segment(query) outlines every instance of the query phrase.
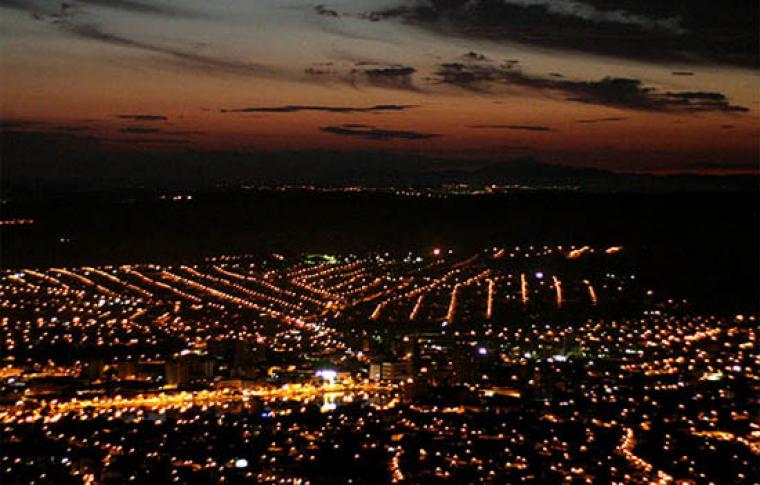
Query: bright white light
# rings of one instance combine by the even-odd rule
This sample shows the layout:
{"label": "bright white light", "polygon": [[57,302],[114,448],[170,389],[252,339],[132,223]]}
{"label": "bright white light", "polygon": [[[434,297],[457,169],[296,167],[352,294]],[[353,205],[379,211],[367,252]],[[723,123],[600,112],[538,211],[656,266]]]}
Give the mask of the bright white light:
{"label": "bright white light", "polygon": [[324,413],[325,412],[333,411],[333,410],[337,409],[337,405],[333,402],[328,402],[326,403],[325,403],[321,406],[320,411]]}
{"label": "bright white light", "polygon": [[237,468],[246,468],[248,465],[248,460],[244,458],[240,458],[235,460],[234,465]]}
{"label": "bright white light", "polygon": [[317,377],[321,377],[322,379],[331,383],[334,382],[337,376],[337,372],[335,370],[327,369],[321,369],[316,371],[315,376]]}
{"label": "bright white light", "polygon": [[485,347],[482,347],[478,348],[478,354],[481,355],[486,355],[487,353],[487,349]]}
{"label": "bright white light", "polygon": [[535,277],[538,279],[543,279],[544,277],[544,273],[539,271],[535,273]]}
{"label": "bright white light", "polygon": [[435,248],[434,250],[433,248],[433,253],[436,257],[437,256],[441,254],[441,250],[439,248]]}

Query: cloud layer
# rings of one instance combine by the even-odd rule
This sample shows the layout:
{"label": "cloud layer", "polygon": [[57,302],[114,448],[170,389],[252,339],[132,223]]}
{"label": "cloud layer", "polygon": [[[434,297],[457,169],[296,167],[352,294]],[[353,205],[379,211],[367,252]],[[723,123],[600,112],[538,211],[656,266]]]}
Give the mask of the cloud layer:
{"label": "cloud layer", "polygon": [[662,2],[619,0],[421,0],[410,4],[366,12],[357,16],[373,22],[395,19],[448,36],[515,42],[567,50],[575,50],[635,59],[662,60],[677,60],[693,62],[717,62],[753,67],[758,65],[757,35],[760,15],[758,2],[739,0],[728,5],[710,0],[694,0],[686,2]]}
{"label": "cloud layer", "polygon": [[333,106],[311,105],[290,105],[270,107],[250,107],[226,109],[222,109],[221,112],[226,113],[290,113],[306,111],[311,111],[337,113],[347,114],[348,113],[373,113],[393,111],[401,111],[411,109],[417,107],[414,105],[408,105],[387,104],[383,105],[376,105],[363,107],[355,106]]}
{"label": "cloud layer", "polygon": [[357,124],[346,124],[339,126],[325,126],[320,128],[320,131],[331,134],[356,137],[372,140],[425,140],[435,138],[441,136],[438,134],[413,131],[379,129],[373,126]]}
{"label": "cloud layer", "polygon": [[666,91],[644,84],[641,80],[615,77],[605,77],[599,80],[587,81],[568,80],[554,76],[542,77],[525,74],[513,64],[494,65],[483,63],[469,63],[453,62],[440,64],[435,74],[435,79],[438,83],[452,85],[469,90],[489,92],[496,86],[509,87],[517,87],[562,96],[569,101],[642,111],[691,111],[748,112],[748,108],[732,104],[724,94],[716,92],[696,91]]}

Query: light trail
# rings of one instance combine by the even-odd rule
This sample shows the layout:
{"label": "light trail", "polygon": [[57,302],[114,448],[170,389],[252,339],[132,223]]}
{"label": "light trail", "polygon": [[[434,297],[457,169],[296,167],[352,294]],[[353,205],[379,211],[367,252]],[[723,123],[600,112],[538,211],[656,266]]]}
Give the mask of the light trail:
{"label": "light trail", "polygon": [[34,284],[27,281],[23,278],[21,276],[15,275],[10,275],[8,276],[9,280],[16,282],[22,285],[27,286],[33,290],[34,291],[38,291],[40,288],[40,286]]}
{"label": "light trail", "polygon": [[356,295],[364,293],[365,294],[371,289],[382,284],[385,280],[381,277],[377,277],[371,281],[360,286],[344,292],[342,296],[347,299]]}
{"label": "light trail", "polygon": [[493,306],[495,290],[495,280],[492,278],[488,280],[488,289],[487,298],[486,315],[486,319],[491,319],[493,315]]}
{"label": "light trail", "polygon": [[163,282],[152,279],[137,271],[128,267],[123,267],[125,272],[135,277],[144,283],[169,291],[180,297],[200,305],[204,300],[196,296],[185,292]]}
{"label": "light trail", "polygon": [[378,304],[373,312],[370,316],[370,320],[375,320],[379,318],[382,310],[387,303],[384,301]]}
{"label": "light trail", "polygon": [[634,468],[641,470],[647,474],[654,474],[657,480],[650,480],[649,483],[661,485],[673,482],[673,477],[661,470],[655,470],[653,465],[635,454],[633,451],[636,445],[636,441],[634,431],[630,428],[626,428],[624,436],[617,450]]}
{"label": "light trail", "polygon": [[451,293],[450,302],[446,316],[446,320],[451,323],[455,314],[457,302],[457,294],[458,290],[461,285],[460,283],[456,283],[453,288]]}
{"label": "light trail", "polygon": [[598,299],[595,291],[593,287],[589,281],[587,280],[583,280],[583,283],[587,285],[587,287],[592,305],[597,305],[598,303]]}
{"label": "light trail", "polygon": [[281,319],[283,321],[297,325],[303,325],[304,321],[299,318],[295,318],[288,315],[269,306],[263,306],[246,299],[229,294],[198,282],[167,271],[161,271],[161,277],[169,280],[175,283],[180,283],[189,287],[196,291],[203,293],[218,300],[230,303],[264,313],[272,317]]}
{"label": "light trail", "polygon": [[239,284],[223,278],[214,277],[196,270],[187,266],[181,266],[180,269],[194,276],[216,284],[225,286],[239,292],[254,298],[279,305],[288,310],[305,313],[303,306],[299,303],[295,304],[279,298],[247,288]]}
{"label": "light trail", "polygon": [[427,293],[422,293],[418,298],[409,316],[409,320],[415,320],[417,317],[422,307],[422,305],[424,298]]}
{"label": "light trail", "polygon": [[401,465],[400,461],[404,451],[402,445],[395,446],[395,452],[392,458],[391,458],[389,466],[391,474],[391,483],[398,483],[404,481],[405,477],[401,469]]}
{"label": "light trail", "polygon": [[523,304],[527,304],[529,300],[528,297],[528,287],[527,280],[524,273],[522,274],[521,275],[521,294],[522,302]]}
{"label": "light trail", "polygon": [[591,248],[588,246],[584,246],[580,248],[569,251],[566,256],[569,259],[575,259],[579,258],[585,253],[591,251]]}
{"label": "light trail", "polygon": [[320,278],[324,278],[331,275],[335,275],[351,271],[361,266],[364,263],[361,261],[354,262],[336,266],[329,265],[328,269],[312,272],[307,272],[307,274],[299,275],[297,278],[305,282],[313,279]]}
{"label": "light trail", "polygon": [[96,274],[114,283],[122,286],[144,297],[149,299],[153,297],[152,293],[149,292],[135,285],[128,282],[122,280],[115,276],[111,274],[94,267],[83,267],[82,269],[89,272]]}
{"label": "light trail", "polygon": [[270,282],[247,275],[240,274],[218,266],[211,267],[216,271],[224,275],[241,281],[245,281],[257,284],[277,293],[283,294],[321,307],[325,303],[302,293],[297,293],[270,283]]}
{"label": "light trail", "polygon": [[[385,296],[393,294],[403,289],[408,286],[412,283],[412,279],[407,279],[397,286],[385,289],[369,295],[365,296],[362,298],[353,302],[352,301],[352,305],[369,302]],[[383,302],[385,306],[392,301],[397,301],[400,297],[394,297]]]}
{"label": "light trail", "polygon": [[691,431],[691,435],[699,437],[704,437],[723,441],[739,443],[749,448],[750,452],[756,455],[760,455],[760,442],[753,439],[748,439],[744,437],[735,435],[736,434],[730,432],[717,430],[713,430],[711,431]]}
{"label": "light trail", "polygon": [[455,315],[457,305],[458,291],[460,287],[467,286],[485,278],[491,273],[491,270],[489,269],[469,278],[463,282],[455,284],[452,290],[450,302],[447,314],[446,319],[451,324]]}
{"label": "light trail", "polygon": [[75,280],[84,285],[90,287],[103,294],[108,296],[117,297],[118,294],[96,283],[92,280],[76,273],[60,268],[50,268],[50,271],[56,272],[60,275],[64,275],[70,278]]}
{"label": "light trail", "polygon": [[41,273],[28,269],[23,269],[22,272],[52,284],[58,285],[66,289],[70,289],[70,286],[51,276]]}
{"label": "light trail", "polygon": [[362,268],[350,274],[350,276],[346,275],[343,276],[348,278],[335,285],[330,287],[330,291],[340,291],[345,287],[350,286],[356,282],[366,278],[368,274],[366,268]]}
{"label": "light trail", "polygon": [[556,294],[556,301],[557,307],[561,307],[563,302],[562,286],[561,282],[556,276],[552,276],[553,281]]}

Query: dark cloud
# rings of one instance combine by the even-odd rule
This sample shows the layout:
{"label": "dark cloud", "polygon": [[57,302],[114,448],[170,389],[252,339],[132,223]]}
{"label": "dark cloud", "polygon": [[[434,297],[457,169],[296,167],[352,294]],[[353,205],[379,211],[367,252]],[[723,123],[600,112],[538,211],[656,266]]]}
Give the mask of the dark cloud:
{"label": "dark cloud", "polygon": [[31,146],[36,144],[59,145],[65,144],[69,145],[96,142],[101,142],[110,141],[106,138],[92,135],[82,135],[76,132],[61,131],[56,129],[47,129],[43,127],[29,129],[29,127],[20,127],[0,130],[3,143],[0,144],[5,149],[4,143],[14,143],[19,142]]}
{"label": "dark cloud", "polygon": [[28,3],[5,0],[0,0],[0,5],[29,12],[34,19],[55,25],[68,34],[84,39],[141,51],[166,57],[170,64],[182,68],[196,70],[212,74],[259,75],[272,75],[276,73],[270,67],[257,63],[217,57],[198,52],[198,42],[183,49],[139,38],[132,35],[121,35],[110,32],[91,20],[91,17],[82,7],[88,4],[149,14],[169,16],[173,18],[180,16],[196,16],[192,12],[166,5],[161,5],[134,0],[84,0],[77,2],[69,2],[49,4]]}
{"label": "dark cloud", "polygon": [[395,19],[446,35],[522,43],[567,50],[574,50],[630,58],[660,61],[717,62],[754,67],[758,64],[757,34],[759,21],[758,2],[740,0],[726,4],[712,0],[699,0],[672,2],[658,2],[634,0],[421,0],[411,5],[366,13],[358,17],[371,21]]}
{"label": "dark cloud", "polygon": [[533,85],[541,89],[555,90],[566,93],[571,96],[568,100],[637,110],[654,111],[703,111],[748,112],[748,108],[731,104],[724,94],[715,92],[662,92],[654,88],[643,85],[642,81],[635,79],[606,77],[598,81],[564,81],[547,84],[543,81],[522,77],[523,84],[529,86]]}
{"label": "dark cloud", "polygon": [[67,132],[79,132],[88,131],[92,130],[92,127],[87,126],[73,125],[62,125],[60,126],[56,126],[55,129],[60,131]]}
{"label": "dark cloud", "polygon": [[30,127],[43,126],[49,124],[45,121],[40,120],[20,119],[5,119],[0,121],[0,130],[8,130],[13,129]]}
{"label": "dark cloud", "polygon": [[500,82],[504,82],[508,71],[512,69],[509,65],[496,66],[484,64],[472,63],[451,62],[440,64],[434,75],[434,80],[439,83],[453,85],[469,90],[484,91],[488,91],[487,83]]}
{"label": "dark cloud", "polygon": [[0,0],[0,7],[16,10],[28,13],[34,20],[44,20],[56,23],[73,14],[77,11],[71,3],[46,2],[42,3],[26,0]]}
{"label": "dark cloud", "polygon": [[674,76],[693,76],[694,74],[694,72],[688,71],[673,71],[671,74]]}
{"label": "dark cloud", "polygon": [[473,51],[468,52],[462,56],[462,58],[468,61],[489,61],[490,59],[486,56],[484,54]]}
{"label": "dark cloud", "polygon": [[750,110],[748,108],[730,104],[724,94],[715,92],[693,91],[688,92],[667,92],[661,95],[661,100],[671,107],[682,107],[686,109],[700,111],[723,111],[746,112]]}
{"label": "dark cloud", "polygon": [[39,16],[81,13],[83,6],[90,5],[129,12],[153,15],[161,15],[175,17],[201,17],[200,13],[189,10],[165,3],[146,2],[135,0],[71,0],[64,2],[17,0],[0,0],[0,7],[4,7],[27,11],[35,13]]}
{"label": "dark cloud", "polygon": [[416,68],[405,66],[392,66],[390,67],[375,68],[363,70],[354,70],[353,73],[360,76],[365,76],[369,84],[381,87],[396,89],[414,90],[413,75],[416,71]]}
{"label": "dark cloud", "polygon": [[136,121],[165,121],[169,118],[163,115],[145,114],[120,114],[115,116],[120,119],[124,119]]}
{"label": "dark cloud", "polygon": [[192,142],[189,140],[183,139],[163,138],[134,138],[130,139],[126,139],[121,141],[125,143],[145,144],[168,145],[184,145]]}
{"label": "dark cloud", "polygon": [[410,16],[414,13],[415,9],[411,7],[401,6],[391,8],[382,10],[363,13],[359,14],[358,17],[371,22],[376,22],[389,19]]}
{"label": "dark cloud", "polygon": [[439,137],[439,134],[412,131],[379,129],[372,126],[353,126],[343,125],[341,126],[329,126],[321,127],[319,131],[338,135],[359,137],[372,140],[390,140],[394,139],[403,140],[424,140]]}
{"label": "dark cloud", "polygon": [[399,111],[416,108],[416,105],[391,105],[377,105],[365,107],[337,106],[301,105],[289,105],[273,107],[252,107],[229,109],[222,109],[221,112],[226,113],[289,113],[305,111],[313,111],[337,113],[361,113]]}
{"label": "dark cloud", "polygon": [[337,75],[336,71],[330,69],[313,67],[309,67],[304,70],[304,73],[310,76],[328,76]]}
{"label": "dark cloud", "polygon": [[417,91],[417,87],[414,85],[413,76],[417,71],[415,68],[398,64],[388,65],[382,65],[363,61],[354,63],[353,67],[335,66],[331,63],[320,63],[308,68],[303,72],[312,77],[320,77],[324,79],[348,84],[355,87],[362,85],[370,85],[382,88]]}
{"label": "dark cloud", "polygon": [[162,130],[161,132],[168,135],[183,136],[190,136],[201,135],[205,133],[202,131],[190,130]]}
{"label": "dark cloud", "polygon": [[273,73],[269,67],[260,64],[220,58],[191,51],[176,48],[106,32],[99,25],[88,23],[78,23],[68,22],[62,25],[65,31],[78,37],[96,41],[117,46],[130,48],[150,53],[166,56],[172,60],[177,66],[209,73],[244,75],[260,75]]}
{"label": "dark cloud", "polygon": [[517,130],[524,131],[543,132],[554,131],[550,128],[545,126],[533,125],[517,125],[495,124],[480,124],[478,125],[471,125],[470,128],[483,129],[500,129]]}
{"label": "dark cloud", "polygon": [[604,117],[606,118],[584,119],[576,120],[576,122],[584,124],[590,124],[610,122],[615,122],[627,120],[629,118],[621,117]]}
{"label": "dark cloud", "polygon": [[497,150],[510,152],[529,151],[533,150],[535,148],[529,145],[528,145],[504,145],[495,147]]}
{"label": "dark cloud", "polygon": [[199,135],[203,133],[199,131],[185,130],[169,130],[151,127],[135,126],[130,126],[128,127],[123,127],[120,131],[124,133],[139,134],[157,134],[181,136]]}
{"label": "dark cloud", "polygon": [[444,63],[439,66],[434,78],[438,83],[454,85],[465,89],[489,92],[494,85],[512,86],[563,95],[570,101],[643,111],[702,111],[747,112],[748,108],[732,104],[724,94],[715,92],[693,91],[682,92],[662,91],[645,85],[638,79],[607,77],[597,81],[579,81],[531,76],[509,65],[496,66],[482,63]]}
{"label": "dark cloud", "polygon": [[146,2],[135,0],[75,0],[68,3],[70,5],[85,4],[90,5],[94,5],[111,9],[153,15],[159,15],[175,17],[200,17],[200,13],[189,10],[165,3]]}
{"label": "dark cloud", "polygon": [[27,10],[30,6],[28,2],[24,0],[0,0],[0,7],[3,7],[12,9]]}
{"label": "dark cloud", "polygon": [[315,13],[318,15],[330,17],[336,17],[336,18],[340,16],[338,12],[335,10],[327,8],[323,5],[319,4],[321,5],[316,5],[314,8]]}
{"label": "dark cloud", "polygon": [[[58,149],[68,149],[76,147],[84,149],[93,144],[103,145],[158,144],[168,145],[185,144],[192,141],[181,137],[201,134],[203,132],[186,130],[169,130],[143,126],[129,126],[119,129],[118,132],[134,135],[147,135],[128,138],[117,136],[106,136],[101,132],[94,133],[94,127],[79,125],[52,125],[48,122],[25,120],[10,120],[1,124],[2,140],[16,144],[32,145],[37,144]],[[152,120],[158,115],[124,115],[129,117],[140,116],[149,116]],[[158,137],[152,135],[164,135]]]}
{"label": "dark cloud", "polygon": [[120,130],[125,133],[142,134],[149,134],[158,133],[162,130],[156,128],[142,127],[125,127]]}

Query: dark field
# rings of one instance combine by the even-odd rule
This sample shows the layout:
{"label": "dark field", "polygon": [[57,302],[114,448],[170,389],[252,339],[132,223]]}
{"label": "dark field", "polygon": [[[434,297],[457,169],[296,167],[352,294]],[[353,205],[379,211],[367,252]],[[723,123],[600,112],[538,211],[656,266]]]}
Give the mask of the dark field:
{"label": "dark field", "polygon": [[168,201],[153,195],[68,196],[49,199],[8,202],[2,206],[2,219],[33,218],[34,225],[2,227],[2,267],[7,268],[143,262],[189,262],[218,254],[317,252],[335,253],[402,252],[440,247],[465,253],[489,246],[561,244],[623,245],[634,254],[633,263],[651,285],[679,297],[688,298],[699,307],[715,312],[757,312],[758,306],[759,231],[760,207],[756,193],[620,194],[590,194],[559,192],[537,192],[488,197],[454,196],[445,199],[405,198],[380,194],[321,194],[305,192],[271,193],[195,193],[192,200]]}

